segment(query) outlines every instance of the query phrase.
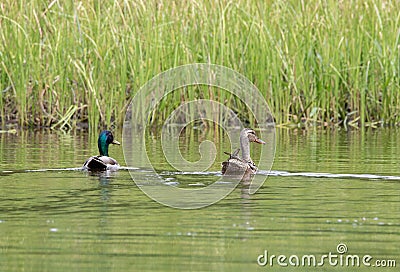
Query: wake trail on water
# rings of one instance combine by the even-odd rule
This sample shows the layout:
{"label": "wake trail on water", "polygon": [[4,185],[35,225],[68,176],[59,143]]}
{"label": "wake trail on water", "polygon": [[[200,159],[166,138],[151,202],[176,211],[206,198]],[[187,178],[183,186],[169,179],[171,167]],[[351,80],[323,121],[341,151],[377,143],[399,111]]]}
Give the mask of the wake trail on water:
{"label": "wake trail on water", "polygon": [[[374,174],[360,174],[334,173],[312,172],[294,172],[275,170],[268,171],[264,170],[258,170],[257,175],[271,176],[292,177],[299,177],[322,178],[334,178],[357,179],[380,180],[400,180],[400,176],[393,176]],[[0,171],[0,175],[5,175],[14,173],[35,172],[65,171],[84,171],[81,166],[76,168],[62,168],[22,170],[4,170]],[[157,174],[162,176],[177,175],[184,175],[223,176],[219,171],[208,171],[204,172],[198,171],[189,172],[171,171],[164,171]],[[132,167],[120,167],[119,170],[122,171],[130,171],[147,172],[152,173],[154,169],[143,169]]]}

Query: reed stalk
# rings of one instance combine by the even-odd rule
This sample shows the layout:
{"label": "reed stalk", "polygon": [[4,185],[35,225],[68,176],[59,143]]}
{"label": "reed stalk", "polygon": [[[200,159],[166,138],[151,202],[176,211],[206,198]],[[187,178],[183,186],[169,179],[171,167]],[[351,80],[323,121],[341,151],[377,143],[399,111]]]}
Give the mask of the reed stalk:
{"label": "reed stalk", "polygon": [[[182,2],[126,0],[104,1],[92,0],[84,1],[4,0],[0,6],[0,118],[2,126],[14,123],[23,126],[75,127],[86,123],[95,131],[100,127],[121,126],[127,106],[140,87],[157,74],[175,66],[199,62],[223,65],[233,69],[246,76],[259,88],[269,105],[279,125],[327,126],[352,124],[358,126],[394,126],[400,124],[400,48],[400,2],[385,0],[338,1],[334,0],[206,1],[186,1]],[[213,88],[194,88],[174,92],[161,101],[153,125],[160,125],[174,108],[184,99],[211,98],[230,106],[251,125],[255,122],[237,97]]]}

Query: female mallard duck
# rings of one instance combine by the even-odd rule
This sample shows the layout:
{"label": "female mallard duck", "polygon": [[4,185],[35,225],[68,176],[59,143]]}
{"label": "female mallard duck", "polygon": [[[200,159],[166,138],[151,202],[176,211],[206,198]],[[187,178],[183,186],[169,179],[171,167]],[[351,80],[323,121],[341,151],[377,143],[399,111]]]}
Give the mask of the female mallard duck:
{"label": "female mallard duck", "polygon": [[253,129],[246,128],[241,131],[240,136],[240,143],[242,151],[242,159],[238,155],[240,149],[238,149],[234,152],[232,154],[226,153],[230,156],[228,160],[222,163],[222,174],[255,174],[257,170],[257,168],[250,156],[250,142],[253,142],[261,144],[265,144],[265,142],[258,138],[255,133]]}
{"label": "female mallard duck", "polygon": [[112,132],[105,130],[100,133],[98,140],[98,147],[100,155],[91,157],[84,163],[83,168],[84,169],[91,171],[117,170],[119,166],[118,162],[114,158],[109,157],[108,152],[108,148],[110,144],[115,144],[120,145],[120,143],[114,139]]}

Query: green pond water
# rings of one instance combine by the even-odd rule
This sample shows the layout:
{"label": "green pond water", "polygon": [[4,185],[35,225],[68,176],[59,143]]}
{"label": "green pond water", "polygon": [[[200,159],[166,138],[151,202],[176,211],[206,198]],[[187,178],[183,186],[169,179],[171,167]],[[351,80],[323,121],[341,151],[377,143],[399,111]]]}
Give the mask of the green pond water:
{"label": "green pond water", "polygon": [[[350,271],[396,271],[400,265],[400,158],[399,131],[394,128],[362,131],[314,131],[278,130],[276,136],[276,155],[271,174],[256,194],[250,195],[241,187],[237,188],[226,198],[206,208],[190,210],[183,210],[166,207],[149,198],[136,186],[127,170],[95,175],[69,168],[79,168],[90,155],[97,154],[97,136],[78,132],[68,134],[46,131],[20,131],[16,134],[0,133],[0,271],[278,271],[342,271],[346,266],[346,257],[359,258],[360,266],[351,266]],[[227,158],[221,151],[229,151],[222,140],[217,141],[216,161],[207,172],[182,174],[173,171],[161,158],[163,153],[155,137],[148,138],[152,159],[164,178],[175,183],[177,187],[206,186],[219,178],[220,162]],[[195,161],[199,159],[198,147],[199,133],[194,132],[181,138],[181,153],[189,160]],[[110,146],[110,155],[125,166],[122,146]],[[302,257],[315,255],[316,265],[302,265]],[[252,145],[252,154],[257,154],[259,147]],[[272,255],[283,255],[278,264],[278,257],[270,259]],[[116,131],[116,138],[121,139],[121,132]],[[377,265],[393,266],[383,269]],[[361,263],[366,255],[366,264]]]}

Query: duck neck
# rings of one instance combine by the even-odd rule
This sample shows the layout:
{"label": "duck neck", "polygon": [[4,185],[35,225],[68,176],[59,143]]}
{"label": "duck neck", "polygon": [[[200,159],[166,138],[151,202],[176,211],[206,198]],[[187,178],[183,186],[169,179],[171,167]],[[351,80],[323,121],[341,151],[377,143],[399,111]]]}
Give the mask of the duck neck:
{"label": "duck neck", "polygon": [[100,155],[101,156],[109,156],[108,153],[108,144],[105,137],[99,137],[98,142],[98,147]]}
{"label": "duck neck", "polygon": [[240,141],[242,153],[242,159],[246,160],[247,161],[251,161],[250,152],[250,143],[248,138],[246,134],[242,133],[241,133],[240,137]]}

